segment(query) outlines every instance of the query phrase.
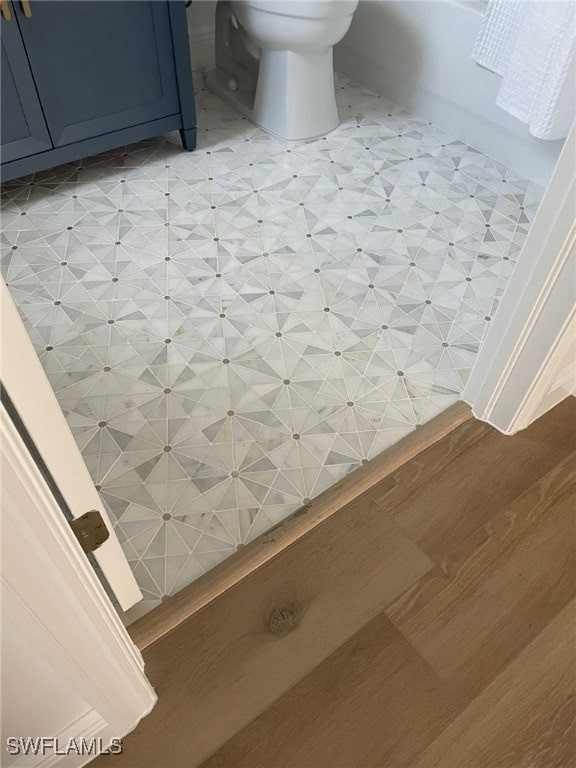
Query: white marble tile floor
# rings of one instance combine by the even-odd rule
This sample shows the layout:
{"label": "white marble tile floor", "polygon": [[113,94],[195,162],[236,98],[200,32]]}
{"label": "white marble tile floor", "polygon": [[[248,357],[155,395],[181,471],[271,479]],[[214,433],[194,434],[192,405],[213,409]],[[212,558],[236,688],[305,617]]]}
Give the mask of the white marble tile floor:
{"label": "white marble tile floor", "polygon": [[198,91],[199,147],[194,153],[183,152],[176,137],[162,137],[5,184],[2,205],[2,269],[31,337],[143,591],[144,602],[133,615],[152,608],[337,481],[458,399],[487,327],[493,317],[543,191],[457,139],[343,77],[337,77],[341,127],[324,139],[288,145],[263,133],[203,89]]}

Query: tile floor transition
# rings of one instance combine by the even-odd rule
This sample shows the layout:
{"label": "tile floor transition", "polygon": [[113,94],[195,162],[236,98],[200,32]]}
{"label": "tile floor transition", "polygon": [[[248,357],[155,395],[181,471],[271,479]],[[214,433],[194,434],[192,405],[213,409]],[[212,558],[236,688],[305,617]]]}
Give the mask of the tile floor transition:
{"label": "tile floor transition", "polygon": [[155,139],[6,184],[3,189],[3,273],[105,505],[117,523],[116,530],[146,598],[133,615],[152,608],[339,479],[457,400],[536,210],[542,190],[462,142],[347,79],[336,78],[342,126],[325,139],[290,145],[264,134],[204,90],[198,90],[199,146],[193,154],[182,151],[177,137]]}

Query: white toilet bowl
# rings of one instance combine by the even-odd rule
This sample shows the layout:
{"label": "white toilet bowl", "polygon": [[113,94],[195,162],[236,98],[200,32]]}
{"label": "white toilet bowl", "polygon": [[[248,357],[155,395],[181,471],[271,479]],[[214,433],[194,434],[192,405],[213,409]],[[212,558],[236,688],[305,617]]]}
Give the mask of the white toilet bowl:
{"label": "white toilet bowl", "polygon": [[[253,100],[236,91],[245,89],[246,78],[230,76],[235,69],[232,57],[220,66],[227,72],[224,77],[207,77],[208,84],[233,103],[254,122],[270,133],[288,140],[309,139],[324,135],[337,127],[339,121],[335,98],[332,54],[333,46],[343,38],[350,25],[359,0],[232,0],[230,6],[233,16],[231,29],[217,29],[217,35],[228,35],[240,26],[238,33],[243,35],[247,49],[259,59],[256,85],[252,90]],[[217,40],[217,70],[219,65]]]}

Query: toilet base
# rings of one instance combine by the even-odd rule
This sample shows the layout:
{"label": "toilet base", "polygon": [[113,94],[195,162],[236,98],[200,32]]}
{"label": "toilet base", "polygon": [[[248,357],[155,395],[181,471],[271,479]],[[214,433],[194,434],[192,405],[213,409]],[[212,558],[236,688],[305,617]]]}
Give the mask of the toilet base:
{"label": "toilet base", "polygon": [[[252,115],[255,92],[255,88],[247,86],[230,77],[231,76],[217,68],[213,68],[203,73],[203,80],[206,88],[222,99],[224,102],[249,119],[254,122]],[[232,90],[229,85],[232,81],[235,85],[235,90]]]}
{"label": "toilet base", "polygon": [[[297,52],[270,50],[262,53],[257,84],[247,82],[245,77],[237,81],[218,68],[210,70],[204,76],[206,86],[257,126],[278,138],[290,141],[299,141],[315,139],[326,135],[339,126],[339,118],[335,99],[332,57],[332,48],[317,53],[304,55]],[[237,90],[230,88],[231,81]]]}

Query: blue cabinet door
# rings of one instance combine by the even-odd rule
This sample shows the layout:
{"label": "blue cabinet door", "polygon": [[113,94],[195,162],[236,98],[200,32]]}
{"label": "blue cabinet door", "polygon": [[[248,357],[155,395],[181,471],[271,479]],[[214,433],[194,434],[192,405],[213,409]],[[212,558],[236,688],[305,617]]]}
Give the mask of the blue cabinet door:
{"label": "blue cabinet door", "polygon": [[50,149],[52,146],[21,38],[20,33],[14,14],[15,8],[10,5],[11,19],[1,19],[0,24],[1,54],[0,69],[1,84],[0,82],[1,149],[2,161],[7,162]]}
{"label": "blue cabinet door", "polygon": [[56,147],[87,139],[178,113],[179,105],[170,24],[168,2],[159,0],[144,1],[140,0],[30,0],[31,14],[28,18],[17,7],[17,17],[52,141]]}

